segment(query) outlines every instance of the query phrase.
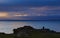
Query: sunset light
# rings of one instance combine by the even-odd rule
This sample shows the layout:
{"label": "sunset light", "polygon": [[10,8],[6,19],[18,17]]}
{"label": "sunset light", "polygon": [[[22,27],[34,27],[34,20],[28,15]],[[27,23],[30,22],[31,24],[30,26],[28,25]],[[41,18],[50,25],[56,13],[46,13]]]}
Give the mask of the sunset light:
{"label": "sunset light", "polygon": [[1,13],[0,11],[0,18],[3,18],[8,17],[8,13]]}
{"label": "sunset light", "polygon": [[13,16],[29,16],[26,14],[16,14]]}

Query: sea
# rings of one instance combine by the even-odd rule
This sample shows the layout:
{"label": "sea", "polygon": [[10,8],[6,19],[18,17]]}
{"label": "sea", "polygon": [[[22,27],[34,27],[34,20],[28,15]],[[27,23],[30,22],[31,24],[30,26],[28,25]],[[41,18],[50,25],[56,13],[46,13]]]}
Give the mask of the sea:
{"label": "sea", "polygon": [[13,33],[13,29],[15,29],[25,26],[30,26],[36,29],[41,29],[44,25],[45,28],[59,32],[60,32],[60,21],[0,21],[0,32],[3,32],[8,34]]}

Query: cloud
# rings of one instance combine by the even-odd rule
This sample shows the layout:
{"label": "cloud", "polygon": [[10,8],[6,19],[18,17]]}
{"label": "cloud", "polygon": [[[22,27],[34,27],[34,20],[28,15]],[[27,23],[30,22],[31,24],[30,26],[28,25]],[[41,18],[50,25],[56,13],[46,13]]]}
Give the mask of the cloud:
{"label": "cloud", "polygon": [[[54,15],[59,16],[60,16],[60,1],[58,0],[1,0],[3,1],[0,0],[1,4],[0,2],[0,12],[3,12],[1,13],[6,12],[9,14],[9,18],[6,19],[22,19],[23,15],[26,20],[27,17],[24,16],[28,16],[32,16],[30,17],[35,16],[56,16]],[[29,19],[31,19],[31,18],[27,18]],[[0,19],[1,19],[1,18],[0,17]]]}
{"label": "cloud", "polygon": [[55,15],[59,15],[60,13],[60,6],[46,6],[34,7],[25,7],[13,6],[10,7],[10,6],[6,7],[0,7],[0,12],[6,12],[10,14],[11,17],[12,15],[16,14],[14,15],[19,14],[20,17],[20,15],[23,16],[23,15],[26,16],[24,15],[29,16],[44,16],[53,15],[51,14]]}

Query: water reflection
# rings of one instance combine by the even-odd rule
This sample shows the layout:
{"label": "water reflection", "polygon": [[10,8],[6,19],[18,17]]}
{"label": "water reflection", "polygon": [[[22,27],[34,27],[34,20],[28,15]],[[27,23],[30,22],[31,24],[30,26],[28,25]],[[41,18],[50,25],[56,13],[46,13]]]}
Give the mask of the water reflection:
{"label": "water reflection", "polygon": [[43,27],[44,26],[47,28],[49,28],[56,31],[60,31],[60,21],[0,21],[0,32],[11,33],[13,33],[12,29],[13,30],[15,28],[21,27],[25,25],[29,25],[35,28],[39,28],[38,29]]}

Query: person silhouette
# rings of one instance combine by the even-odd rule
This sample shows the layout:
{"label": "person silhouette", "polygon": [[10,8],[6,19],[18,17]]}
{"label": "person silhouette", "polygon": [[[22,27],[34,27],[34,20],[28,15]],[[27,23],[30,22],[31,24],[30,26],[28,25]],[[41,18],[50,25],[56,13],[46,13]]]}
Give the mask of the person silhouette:
{"label": "person silhouette", "polygon": [[44,30],[45,29],[44,25],[42,29]]}

